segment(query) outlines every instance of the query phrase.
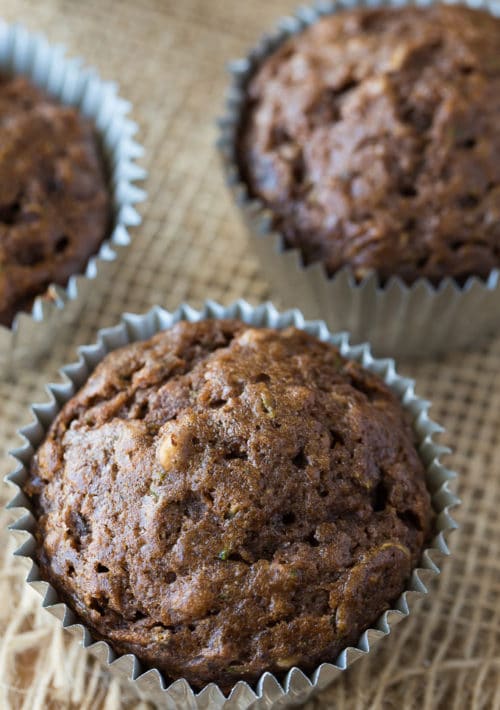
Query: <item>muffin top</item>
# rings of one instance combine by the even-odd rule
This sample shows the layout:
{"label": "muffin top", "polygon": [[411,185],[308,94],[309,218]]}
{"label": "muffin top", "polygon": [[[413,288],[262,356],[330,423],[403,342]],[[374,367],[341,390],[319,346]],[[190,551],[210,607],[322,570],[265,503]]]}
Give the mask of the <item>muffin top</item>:
{"label": "muffin top", "polygon": [[100,244],[107,235],[111,217],[111,202],[107,187],[106,172],[94,128],[76,109],[57,103],[23,77],[0,77],[0,323],[9,327],[17,311],[29,309],[35,297],[44,292],[50,283],[65,285],[70,275],[83,271],[88,258],[98,250]]}
{"label": "muffin top", "polygon": [[470,275],[485,278],[500,262],[500,21],[487,13],[458,6],[435,5],[426,9],[411,8],[344,11],[324,18],[285,42],[258,67],[248,86],[238,148],[241,173],[251,192],[273,210],[275,228],[283,234],[287,246],[301,249],[305,263],[322,261],[330,275],[347,265],[360,280],[374,269],[382,283],[395,274],[409,284],[423,276],[435,284],[448,275],[463,284]]}
{"label": "muffin top", "polygon": [[422,466],[400,403],[380,378],[340,356],[337,348],[299,330],[254,329],[236,321],[211,320],[180,324],[167,331],[109,354],[56,418],[34,458],[26,491],[34,503],[40,570],[96,636],[110,641],[117,652],[134,652],[146,665],[160,668],[170,680],[185,676],[196,688],[214,680],[227,689],[241,678],[254,682],[264,670],[280,673],[296,664],[308,671],[354,642],[402,592],[429,536],[432,514]]}

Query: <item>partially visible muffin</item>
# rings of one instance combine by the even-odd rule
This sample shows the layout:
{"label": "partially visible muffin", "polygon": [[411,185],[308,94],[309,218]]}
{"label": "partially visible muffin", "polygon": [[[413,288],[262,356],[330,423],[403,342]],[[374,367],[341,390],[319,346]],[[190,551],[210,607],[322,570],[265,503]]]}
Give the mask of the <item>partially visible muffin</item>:
{"label": "partially visible muffin", "polygon": [[50,283],[65,285],[70,275],[82,272],[90,256],[98,251],[100,244],[108,235],[112,215],[111,198],[107,183],[106,168],[94,126],[74,108],[57,103],[23,76],[0,76],[0,323],[9,327],[17,312],[30,308],[35,297],[44,293]]}
{"label": "partially visible muffin", "polygon": [[348,265],[358,280],[374,270],[382,283],[395,274],[409,284],[424,276],[436,285],[447,275],[463,284],[470,275],[486,278],[500,263],[500,20],[488,13],[459,6],[436,5],[425,9],[412,7],[345,11],[326,17],[284,43],[258,66],[248,86],[238,146],[241,175],[253,196],[261,199],[273,211],[275,228],[283,234],[287,245],[301,250],[305,263],[323,262],[329,275]]}
{"label": "partially visible muffin", "polygon": [[295,664],[307,671],[323,661],[331,661],[347,644],[352,644],[403,591],[430,535],[433,517],[421,463],[402,406],[380,378],[340,356],[338,349],[298,330],[253,329],[237,321],[211,320],[180,324],[147,340],[110,353],[56,418],[34,458],[25,490],[34,504],[39,568],[95,636],[109,641],[118,652],[134,652],[147,666],[159,668],[170,681],[183,676],[197,688],[213,680],[228,690],[239,678],[253,682],[266,670],[281,674]]}

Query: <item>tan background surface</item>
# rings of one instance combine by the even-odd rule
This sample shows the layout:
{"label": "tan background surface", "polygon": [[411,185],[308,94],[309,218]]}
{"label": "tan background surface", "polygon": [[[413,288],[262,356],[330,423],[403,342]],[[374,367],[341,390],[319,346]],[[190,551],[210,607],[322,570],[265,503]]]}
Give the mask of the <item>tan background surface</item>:
{"label": "tan background surface", "polygon": [[[184,299],[198,305],[205,296],[227,302],[242,295],[255,303],[267,296],[267,285],[260,279],[252,256],[248,254],[242,228],[222,182],[214,145],[214,120],[220,109],[226,80],[223,67],[226,60],[241,55],[274,20],[294,7],[295,0],[143,0],[106,2],[98,0],[0,0],[0,15],[39,30],[98,67],[103,77],[119,81],[123,95],[132,101],[146,153],[142,163],[149,171],[147,204],[142,207],[144,222],[109,289],[109,298],[89,305],[74,334],[56,345],[50,359],[35,372],[28,372],[14,385],[0,385],[0,444],[5,450],[16,442],[14,430],[28,419],[27,403],[43,399],[42,384],[54,378],[59,365],[75,358],[75,344],[93,341],[97,327],[115,323],[123,310],[142,311],[155,302],[174,308]],[[456,450],[446,463],[460,471],[461,529],[452,539],[453,554],[427,601],[367,658],[360,661],[308,708],[447,708],[500,708],[500,342],[499,338],[478,352],[453,355],[438,363],[403,364],[400,370],[417,378],[419,394],[433,400],[432,416],[448,428],[443,440]],[[40,606],[38,596],[23,584],[24,572],[10,557],[12,547],[4,531],[0,533],[0,710],[144,708],[90,661]],[[4,454],[0,472],[8,472],[10,462]]]}

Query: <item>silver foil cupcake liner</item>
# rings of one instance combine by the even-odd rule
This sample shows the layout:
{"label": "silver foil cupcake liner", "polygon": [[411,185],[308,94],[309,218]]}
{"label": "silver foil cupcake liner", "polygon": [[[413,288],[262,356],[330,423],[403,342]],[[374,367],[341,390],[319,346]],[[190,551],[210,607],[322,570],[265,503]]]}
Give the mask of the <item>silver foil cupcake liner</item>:
{"label": "silver foil cupcake liner", "polygon": [[[220,119],[218,144],[226,180],[242,213],[247,230],[263,271],[272,287],[274,297],[285,307],[299,306],[307,317],[324,319],[332,330],[348,330],[354,342],[369,341],[375,354],[406,358],[430,356],[476,343],[484,336],[500,328],[500,269],[493,269],[486,281],[471,276],[462,287],[452,278],[445,278],[436,288],[425,278],[421,278],[409,287],[398,277],[392,277],[382,288],[374,272],[357,284],[350,268],[345,267],[330,278],[321,262],[304,266],[300,250],[286,247],[284,237],[273,229],[273,215],[263,202],[251,196],[239,170],[237,159],[238,133],[245,107],[245,93],[249,81],[262,61],[288,38],[299,33],[325,15],[359,7],[399,7],[407,4],[430,5],[434,0],[357,0],[319,1],[313,6],[300,8],[293,16],[282,18],[272,33],[265,35],[246,57],[229,63],[231,82],[226,95],[225,115]],[[500,15],[500,6],[496,0],[466,0],[464,4]]]}
{"label": "silver foil cupcake liner", "polygon": [[0,377],[10,377],[17,369],[33,364],[50,346],[56,330],[76,319],[88,295],[107,281],[106,277],[121,248],[131,243],[128,228],[140,224],[141,218],[133,205],[145,199],[145,192],[132,183],[145,177],[145,171],[134,162],[143,154],[141,146],[133,139],[138,126],[127,117],[132,106],[119,96],[117,84],[102,80],[94,69],[84,66],[80,59],[66,57],[65,50],[61,45],[51,45],[44,36],[29,32],[19,24],[9,25],[0,21],[0,72],[25,75],[34,83],[63,104],[75,106],[95,124],[109,173],[109,187],[112,196],[113,220],[111,233],[101,246],[98,253],[89,259],[84,273],[71,276],[66,287],[51,285],[46,292],[35,299],[30,313],[23,312],[17,313],[11,328],[0,326]]}
{"label": "silver foil cupcake liner", "polygon": [[[99,331],[97,343],[79,348],[79,361],[61,369],[63,382],[47,385],[48,402],[32,405],[33,421],[19,432],[25,443],[11,454],[17,459],[17,468],[5,479],[16,491],[8,507],[17,509],[18,518],[10,527],[20,545],[15,553],[24,563],[28,570],[27,582],[40,593],[43,605],[107,667],[132,683],[141,697],[152,700],[162,706],[179,710],[210,709],[238,710],[279,708],[302,703],[332,682],[337,676],[357,659],[367,654],[376,642],[390,633],[392,627],[408,615],[415,600],[428,593],[428,581],[440,572],[439,565],[442,557],[448,555],[447,534],[457,526],[449,512],[459,501],[450,489],[450,482],[456,475],[440,463],[440,456],[448,450],[433,441],[434,435],[443,429],[428,418],[429,403],[414,394],[414,381],[398,376],[392,359],[378,360],[373,358],[368,345],[349,346],[347,333],[331,334],[323,321],[306,321],[298,309],[280,313],[269,303],[254,307],[242,300],[227,307],[208,301],[200,312],[184,304],[173,314],[157,306],[144,315],[125,314],[118,326]],[[309,677],[296,667],[291,669],[282,683],[272,673],[264,673],[254,688],[242,681],[237,682],[227,698],[214,682],[196,693],[183,678],[169,684],[157,669],[144,670],[138,658],[131,654],[118,656],[105,641],[96,641],[67,605],[61,601],[56,590],[41,578],[35,559],[35,539],[33,535],[36,525],[29,501],[22,490],[33,454],[44,438],[51,423],[64,405],[84,383],[94,368],[110,351],[134,341],[146,339],[181,320],[196,321],[209,318],[239,318],[247,324],[280,328],[295,326],[339,347],[342,354],[357,361],[370,370],[379,374],[396,394],[411,417],[421,456],[426,468],[427,483],[436,515],[435,537],[422,555],[419,567],[413,571],[407,587],[391,609],[382,614],[373,627],[363,633],[356,646],[347,648],[329,663],[323,663]]]}

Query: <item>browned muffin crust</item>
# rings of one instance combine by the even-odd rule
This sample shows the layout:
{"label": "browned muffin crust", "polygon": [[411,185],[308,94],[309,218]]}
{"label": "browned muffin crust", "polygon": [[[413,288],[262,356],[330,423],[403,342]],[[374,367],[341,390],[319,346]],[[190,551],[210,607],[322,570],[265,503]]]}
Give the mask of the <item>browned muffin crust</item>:
{"label": "browned muffin crust", "polygon": [[239,156],[241,171],[252,195],[260,198],[273,210],[276,228],[284,235],[287,246],[301,249],[305,263],[322,261],[330,276],[347,264],[359,280],[375,269],[382,283],[395,274],[409,284],[424,276],[436,285],[447,275],[462,283],[471,275],[485,278],[500,262],[500,21],[486,12],[438,5],[425,9],[412,8],[345,11],[323,19],[285,43],[258,68],[247,89],[248,100],[241,129]]}
{"label": "browned muffin crust", "polygon": [[29,309],[35,297],[44,292],[50,283],[65,285],[70,275],[82,272],[89,257],[97,251],[109,229],[111,217],[111,203],[104,164],[93,125],[74,108],[58,104],[22,76],[0,77],[0,323],[9,327],[17,311]]}
{"label": "browned muffin crust", "polygon": [[321,661],[333,660],[341,649],[352,643],[399,596],[418,561],[431,528],[431,505],[409,424],[397,399],[377,376],[342,358],[336,348],[298,330],[253,329],[234,320],[179,324],[145,342],[130,345],[107,356],[77,395],[65,405],[33,460],[27,491],[34,503],[38,521],[36,534],[41,575],[50,580],[97,638],[108,639],[118,652],[133,652],[148,665],[160,668],[170,680],[185,676],[196,688],[214,680],[227,689],[239,678],[254,682],[264,670],[281,673],[296,663],[308,671]]}

